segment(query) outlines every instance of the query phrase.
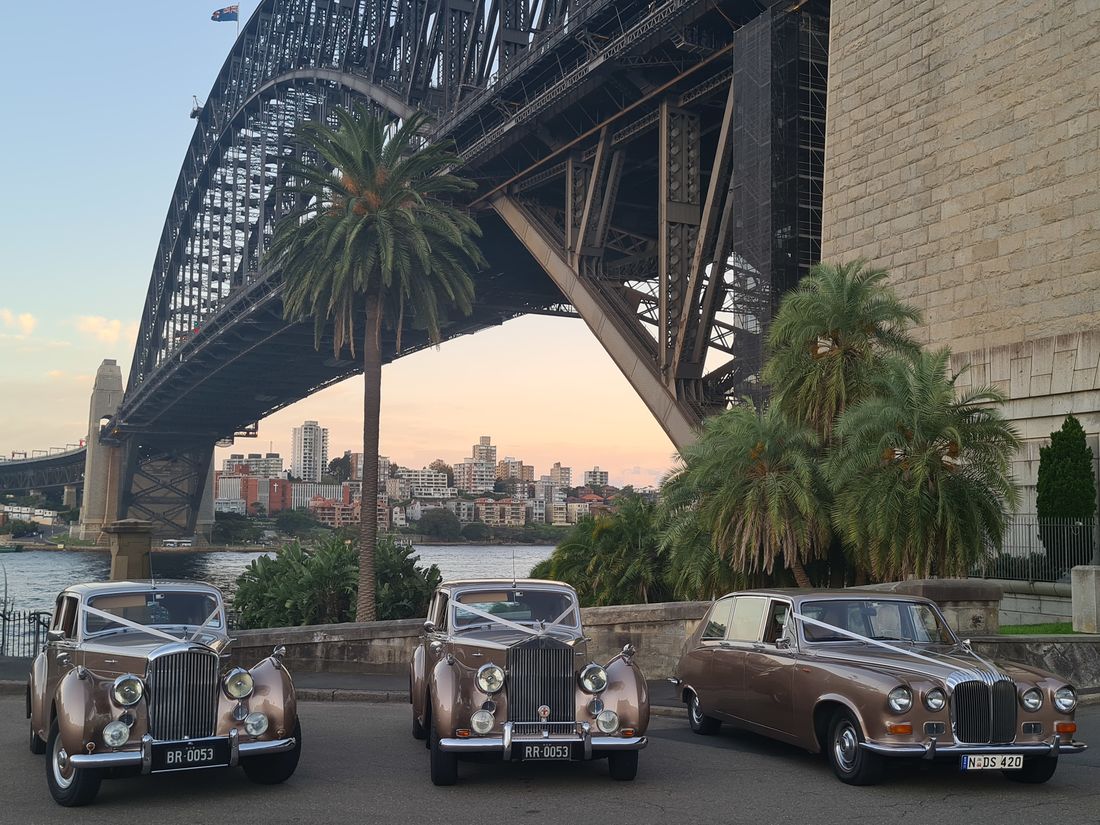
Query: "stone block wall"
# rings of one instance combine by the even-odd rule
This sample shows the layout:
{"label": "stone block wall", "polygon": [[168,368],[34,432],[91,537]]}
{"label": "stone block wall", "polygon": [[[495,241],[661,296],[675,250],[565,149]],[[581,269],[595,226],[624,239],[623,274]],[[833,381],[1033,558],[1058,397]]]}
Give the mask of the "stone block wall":
{"label": "stone block wall", "polygon": [[[1100,3],[1088,0],[832,0],[822,240],[822,258],[828,262],[862,257],[890,271],[898,293],[925,313],[918,337],[927,346],[950,346],[955,353],[954,367],[971,366],[961,386],[995,384],[1010,397],[1006,415],[1017,423],[1027,443],[1016,464],[1020,483],[1033,486],[1039,446],[1069,412],[1079,416],[1095,447],[1100,428],[1100,72]],[[1021,512],[1034,512],[1034,492],[1026,490]]]}

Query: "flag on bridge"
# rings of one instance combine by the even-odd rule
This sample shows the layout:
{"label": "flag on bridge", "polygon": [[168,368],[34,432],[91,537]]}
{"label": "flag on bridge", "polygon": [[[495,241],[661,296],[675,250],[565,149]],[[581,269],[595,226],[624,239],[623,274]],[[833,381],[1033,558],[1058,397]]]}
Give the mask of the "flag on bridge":
{"label": "flag on bridge", "polygon": [[239,21],[239,4],[234,4],[218,10],[214,11],[211,16],[211,20],[217,22],[235,22]]}

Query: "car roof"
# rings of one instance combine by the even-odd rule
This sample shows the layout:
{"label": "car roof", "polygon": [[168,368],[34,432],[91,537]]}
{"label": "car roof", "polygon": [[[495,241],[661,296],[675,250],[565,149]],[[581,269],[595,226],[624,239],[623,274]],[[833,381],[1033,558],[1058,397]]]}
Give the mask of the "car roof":
{"label": "car roof", "polygon": [[215,586],[204,582],[176,580],[124,580],[120,581],[97,582],[76,584],[66,587],[63,592],[85,597],[106,593],[111,593],[123,591],[187,591],[194,592],[199,591],[221,596],[221,591]]}
{"label": "car roof", "polygon": [[514,586],[521,586],[552,587],[565,589],[575,593],[573,586],[560,581],[526,578],[515,579],[507,578],[494,578],[492,579],[460,579],[444,581],[440,584],[438,589],[446,591],[479,587],[501,587],[510,588]]}
{"label": "car roof", "polygon": [[920,596],[873,589],[847,588],[763,588],[750,590],[737,591],[726,594],[720,598],[735,596],[765,596],[785,598],[797,604],[813,601],[848,599],[873,599],[877,601],[898,601],[932,603],[929,599]]}

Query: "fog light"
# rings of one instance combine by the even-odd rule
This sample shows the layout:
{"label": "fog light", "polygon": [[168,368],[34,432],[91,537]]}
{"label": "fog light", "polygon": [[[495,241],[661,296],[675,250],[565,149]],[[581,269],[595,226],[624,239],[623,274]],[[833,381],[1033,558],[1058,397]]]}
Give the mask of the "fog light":
{"label": "fog light", "polygon": [[1036,722],[1027,722],[1022,725],[1022,732],[1025,734],[1037,735],[1043,733],[1043,727],[1042,723]]}
{"label": "fog light", "polygon": [[1073,734],[1077,731],[1077,726],[1075,722],[1055,722],[1055,732],[1059,734]]}
{"label": "fog light", "polygon": [[266,732],[269,723],[266,715],[259,712],[249,713],[245,718],[244,723],[245,731],[252,736],[259,736]]}
{"label": "fog light", "polygon": [[604,704],[602,700],[598,698],[594,698],[589,702],[588,707],[589,713],[593,716],[598,716],[604,709]]}
{"label": "fog light", "polygon": [[886,722],[886,733],[894,735],[912,735],[912,724],[908,722]]}
{"label": "fog light", "polygon": [[618,729],[619,723],[619,718],[617,713],[611,710],[604,710],[597,715],[596,720],[597,725],[602,732],[608,734],[612,734]]}
{"label": "fog light", "polygon": [[472,729],[479,735],[485,735],[492,729],[494,722],[494,718],[492,714],[485,710],[478,710],[473,713],[470,721]]}
{"label": "fog light", "polygon": [[130,727],[123,722],[115,720],[109,723],[104,727],[103,734],[104,743],[109,747],[113,748],[117,748],[126,743],[130,735]]}
{"label": "fog light", "polygon": [[946,730],[946,726],[944,722],[927,722],[924,726],[925,735],[936,736],[943,735]]}

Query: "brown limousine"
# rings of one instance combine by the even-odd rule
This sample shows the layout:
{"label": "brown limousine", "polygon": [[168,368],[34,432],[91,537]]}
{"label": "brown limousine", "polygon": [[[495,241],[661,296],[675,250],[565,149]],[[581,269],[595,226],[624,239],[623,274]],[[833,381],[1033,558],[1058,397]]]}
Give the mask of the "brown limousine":
{"label": "brown limousine", "polygon": [[241,765],[249,779],[262,784],[281,783],[295,772],[302,744],[294,688],[282,661],[282,648],[249,669],[223,666],[229,645],[222,593],[213,586],[193,582],[133,581],[74,585],[59,594],[44,649],[33,662],[27,689],[30,751],[47,754],[46,779],[53,800],[66,807],[87,804],[95,798],[103,777]]}
{"label": "brown limousine", "polygon": [[1023,782],[1042,783],[1054,774],[1060,755],[1085,751],[1085,744],[1074,739],[1076,692],[1063,678],[1024,665],[992,662],[977,654],[951,630],[935,604],[927,599],[869,591],[762,590],[734,593],[716,600],[685,648],[673,679],[689,712],[689,725],[698,734],[713,734],[725,722],[818,752],[824,751],[837,777],[848,784],[873,784],[881,778],[885,757],[953,758],[963,771],[1001,769],[1006,777]]}
{"label": "brown limousine", "polygon": [[455,783],[459,757],[477,755],[511,761],[564,761],[608,758],[610,775],[617,780],[634,780],[638,766],[638,751],[645,747],[650,708],[646,681],[634,660],[634,649],[630,644],[604,664],[590,659],[575,591],[563,582],[528,580],[480,580],[443,582],[431,600],[422,638],[410,664],[410,692],[413,736],[427,741],[430,752],[430,776],[436,786]]}

